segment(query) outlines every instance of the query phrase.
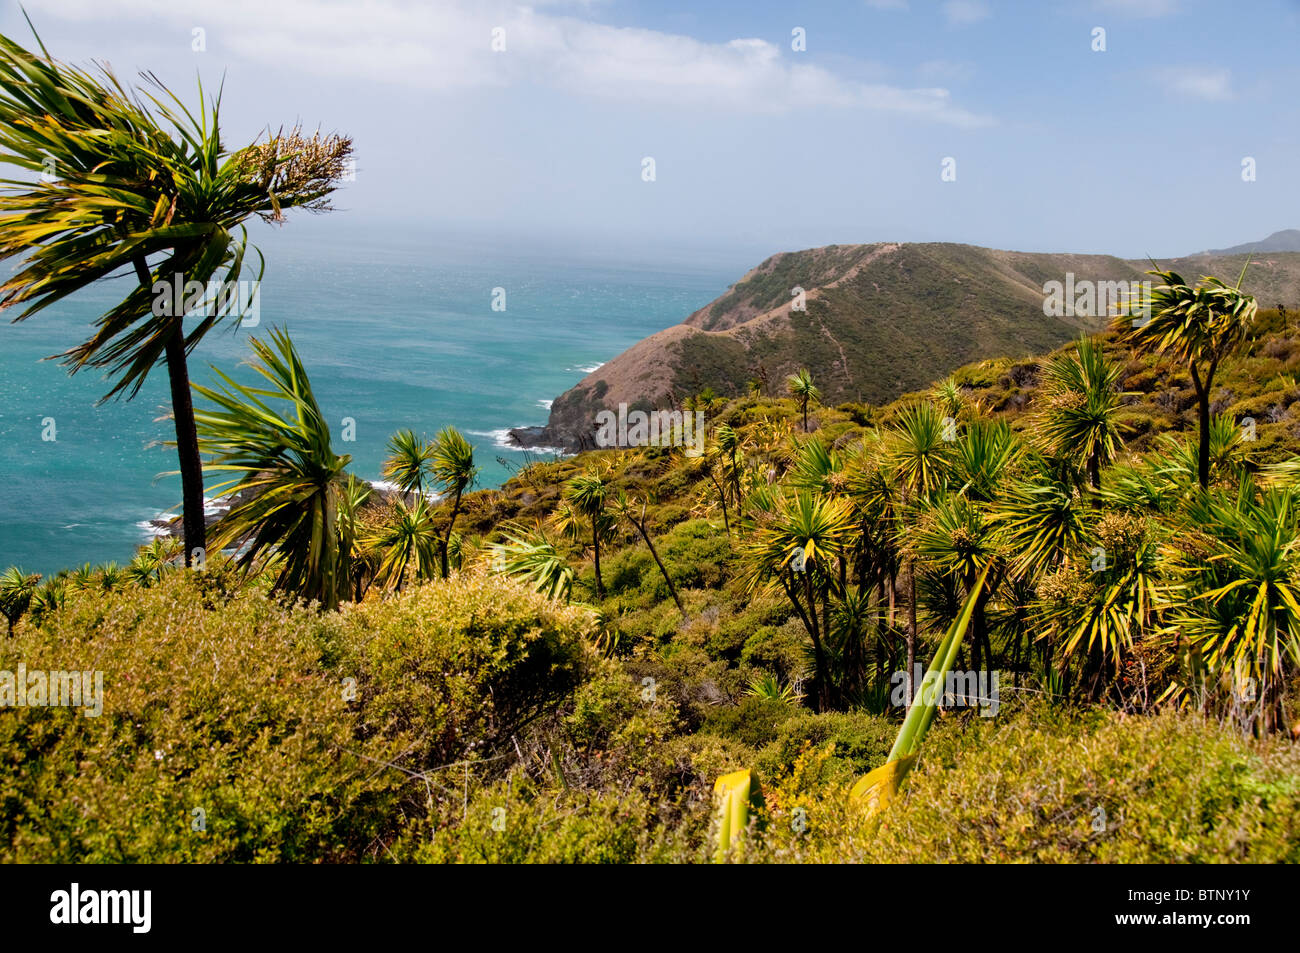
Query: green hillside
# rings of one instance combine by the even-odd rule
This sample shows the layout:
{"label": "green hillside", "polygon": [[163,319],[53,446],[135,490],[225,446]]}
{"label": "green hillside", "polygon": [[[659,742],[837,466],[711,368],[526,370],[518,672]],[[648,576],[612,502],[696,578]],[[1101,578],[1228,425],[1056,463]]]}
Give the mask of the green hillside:
{"label": "green hillside", "polygon": [[[624,405],[643,408],[679,406],[684,398],[708,388],[724,397],[743,394],[754,378],[782,379],[802,366],[811,370],[827,400],[885,403],[971,361],[1002,356],[1024,357],[1049,351],[1085,330],[1095,330],[1109,321],[1110,309],[1087,316],[1045,316],[1043,287],[1072,273],[1077,283],[1146,281],[1151,263],[1104,256],[1007,252],[956,243],[833,246],[773,256],[742,278],[727,293],[677,326],[651,337],[607,363],[553,402],[546,433],[533,436],[534,444],[582,447],[599,410]],[[1199,257],[1168,262],[1166,266],[1194,279],[1203,274],[1236,275],[1251,261],[1243,286],[1266,306],[1300,307],[1300,252]],[[791,288],[806,292],[806,310],[792,310]]]}

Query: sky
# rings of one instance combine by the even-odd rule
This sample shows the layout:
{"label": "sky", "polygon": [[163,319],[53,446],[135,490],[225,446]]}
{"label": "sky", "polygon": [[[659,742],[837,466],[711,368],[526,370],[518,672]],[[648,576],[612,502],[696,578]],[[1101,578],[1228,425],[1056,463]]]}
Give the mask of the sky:
{"label": "sky", "polygon": [[[53,56],[80,64],[106,61],[124,79],[149,69],[190,103],[224,83],[222,122],[232,148],[294,122],[354,137],[357,174],[339,193],[327,227],[349,233],[408,226],[474,239],[738,258],[834,243],[886,241],[958,241],[1008,249],[1167,257],[1254,240],[1300,224],[1300,96],[1300,0],[1218,3],[1201,0],[846,0],[838,2],[651,0],[540,0],[529,5],[473,0],[28,0],[23,4]],[[30,43],[17,3],[5,2],[0,31]],[[294,221],[307,235],[325,223]]]}

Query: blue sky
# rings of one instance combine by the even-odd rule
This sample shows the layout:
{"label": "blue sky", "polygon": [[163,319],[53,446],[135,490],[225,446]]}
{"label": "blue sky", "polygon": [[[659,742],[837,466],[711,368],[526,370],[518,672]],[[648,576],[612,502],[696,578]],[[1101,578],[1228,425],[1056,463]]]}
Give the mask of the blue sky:
{"label": "blue sky", "polygon": [[[842,2],[536,2],[367,0],[27,0],[26,6],[53,55],[78,62],[105,59],[124,77],[149,68],[192,101],[196,71],[213,88],[225,74],[225,123],[231,145],[297,120],[355,136],[358,174],[339,196],[337,215],[289,228],[363,229],[397,221],[446,234],[545,242],[754,255],[836,242],[960,241],[1013,249],[1167,256],[1247,241],[1300,224],[1298,57],[1300,3],[1290,0],[1230,4],[1185,0],[846,0]],[[29,36],[14,3],[6,3],[0,28],[17,39]],[[943,159],[955,159],[956,181],[941,180]],[[1255,159],[1256,181],[1242,181],[1244,158]],[[655,159],[655,181],[641,177],[644,157]],[[1105,52],[1092,50],[1096,27],[1105,29]],[[505,50],[491,50],[495,27],[504,29]],[[791,49],[794,29],[805,32],[806,50]]]}

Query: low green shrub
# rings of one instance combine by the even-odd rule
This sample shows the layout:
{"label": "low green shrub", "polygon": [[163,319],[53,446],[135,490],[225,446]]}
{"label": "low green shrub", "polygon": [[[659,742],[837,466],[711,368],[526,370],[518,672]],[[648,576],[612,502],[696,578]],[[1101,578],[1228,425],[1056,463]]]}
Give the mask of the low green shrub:
{"label": "low green shrub", "polygon": [[471,757],[573,689],[589,660],[590,612],[556,605],[503,580],[469,576],[332,614],[280,603],[255,586],[235,593],[206,573],[176,572],[151,588],[109,593],[70,593],[65,606],[38,626],[24,624],[0,648],[0,669],[102,671],[104,711],[96,718],[67,707],[25,707],[0,710],[0,856],[20,862],[306,861],[362,859],[414,817],[428,801],[428,785],[413,776],[454,758]]}
{"label": "low green shrub", "polygon": [[1053,718],[1031,711],[995,726],[976,718],[965,731],[935,732],[902,800],[893,804],[868,853],[876,859],[934,862],[977,862],[1000,861],[1148,863],[1296,862],[1300,856],[1300,751],[1289,741],[1261,748],[1195,715],[1072,717]]}
{"label": "low green shrub", "polygon": [[[751,861],[950,863],[1028,862],[1115,863],[1271,863],[1300,861],[1300,751],[1290,740],[1258,745],[1193,713],[1132,716],[1097,711],[1080,713],[1038,706],[992,722],[977,717],[947,719],[927,736],[924,753],[904,785],[903,794],[874,822],[847,806],[847,786],[830,780],[816,793],[786,794],[779,782],[770,800],[772,819],[745,858]],[[798,768],[816,770],[825,753],[809,748]],[[806,812],[801,824],[790,823],[797,807]]]}
{"label": "low green shrub", "polygon": [[760,748],[777,739],[783,724],[796,714],[790,704],[779,700],[756,697],[744,697],[738,705],[721,707],[706,715],[701,731],[737,741],[752,748]]}
{"label": "low green shrub", "polygon": [[785,721],[780,727],[775,739],[761,751],[757,764],[760,777],[778,774],[794,763],[806,748],[829,749],[830,755],[824,766],[825,775],[820,779],[828,784],[851,782],[857,776],[883,764],[898,733],[898,724],[882,717],[864,713],[836,713],[816,714],[805,712]]}

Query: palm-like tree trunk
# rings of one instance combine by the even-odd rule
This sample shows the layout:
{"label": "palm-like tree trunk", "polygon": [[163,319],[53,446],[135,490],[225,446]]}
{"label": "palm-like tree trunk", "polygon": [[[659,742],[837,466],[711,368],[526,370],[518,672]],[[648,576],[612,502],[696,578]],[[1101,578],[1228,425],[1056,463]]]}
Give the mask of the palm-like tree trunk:
{"label": "palm-like tree trunk", "polygon": [[867,580],[869,559],[868,538],[868,523],[864,517],[860,523],[858,540],[856,548],[856,565],[857,584],[860,591],[866,591],[868,584]]}
{"label": "palm-like tree trunk", "polygon": [[449,552],[450,540],[458,514],[461,501],[461,490],[457,488],[454,498],[453,507],[447,532],[441,547],[441,572],[444,579],[449,577]]}
{"label": "palm-like tree trunk", "polygon": [[606,597],[601,574],[600,559],[599,532],[598,517],[593,516],[592,520],[593,526],[593,536],[594,566],[597,594],[597,598],[602,600]]}
{"label": "palm-like tree trunk", "polygon": [[892,636],[894,630],[896,617],[897,582],[896,573],[896,567],[891,564],[888,574],[888,606],[887,627]]}
{"label": "palm-like tree trunk", "polygon": [[644,540],[669,589],[674,602],[682,615],[683,621],[687,621],[687,613],[679,596],[678,592],[655,547],[643,521],[638,521],[634,519],[633,524],[637,529]]}
{"label": "palm-like tree trunk", "polygon": [[185,565],[190,566],[196,549],[202,551],[200,558],[206,559],[206,531],[203,474],[186,359],[182,320],[178,317],[166,346],[166,359],[168,369],[182,485],[183,501],[182,520],[185,539]]}
{"label": "palm-like tree trunk", "polygon": [[[206,558],[206,524],[204,510],[203,475],[187,364],[182,315],[178,314],[164,350],[168,371],[182,487],[182,523],[185,542],[184,563],[191,567],[194,551],[201,550],[201,558]],[[147,293],[152,289],[152,282],[146,260],[141,253],[132,258],[137,278]]]}
{"label": "palm-like tree trunk", "polygon": [[[996,590],[1001,580],[1001,572],[994,573],[989,569],[990,575],[985,577],[986,581],[977,596],[970,623],[971,639],[972,666],[976,671],[991,670],[994,662],[987,618],[987,606],[992,592]],[[966,587],[966,599],[971,596],[970,586],[975,584],[973,579]]]}
{"label": "palm-like tree trunk", "polygon": [[887,633],[885,626],[885,606],[884,577],[882,572],[877,589],[876,616],[875,684],[878,691],[886,684],[886,659],[892,656],[892,634]]}
{"label": "palm-like tree trunk", "polygon": [[[826,640],[830,640],[832,631],[829,592],[829,581],[823,584],[821,593],[822,607],[822,615],[821,632]],[[840,690],[831,683],[828,667],[823,695],[824,710],[829,710],[834,707]]]}
{"label": "palm-like tree trunk", "polygon": [[883,657],[886,645],[887,631],[886,607],[889,600],[886,591],[886,575],[882,568],[878,574],[876,582],[877,593],[876,598],[876,617],[878,657]]}
{"label": "palm-like tree trunk", "polygon": [[1196,393],[1198,406],[1199,441],[1198,450],[1198,480],[1201,488],[1207,488],[1209,479],[1210,394],[1217,362],[1211,362],[1207,368],[1203,382],[1195,364],[1191,364],[1191,373]]}
{"label": "palm-like tree trunk", "polygon": [[813,642],[816,676],[818,687],[816,698],[816,708],[820,713],[830,709],[830,691],[829,672],[826,662],[821,630],[818,619],[816,599],[810,571],[804,570],[803,577],[807,610],[796,595],[794,589],[783,574],[781,582]]}
{"label": "palm-like tree trunk", "polygon": [[909,592],[908,603],[908,626],[906,636],[906,672],[905,683],[908,689],[907,697],[910,705],[916,688],[913,684],[913,674],[916,654],[917,632],[917,597],[914,562],[910,557],[907,561],[907,572]]}
{"label": "palm-like tree trunk", "polygon": [[718,490],[724,517],[724,526],[729,545],[731,539],[729,523],[729,517],[726,496],[727,496],[724,485],[710,467],[709,474]]}

